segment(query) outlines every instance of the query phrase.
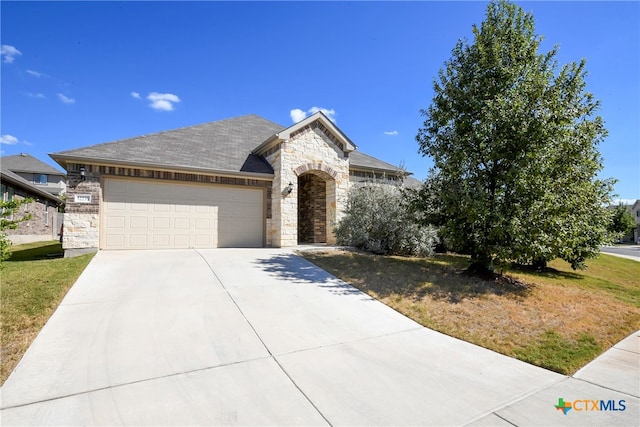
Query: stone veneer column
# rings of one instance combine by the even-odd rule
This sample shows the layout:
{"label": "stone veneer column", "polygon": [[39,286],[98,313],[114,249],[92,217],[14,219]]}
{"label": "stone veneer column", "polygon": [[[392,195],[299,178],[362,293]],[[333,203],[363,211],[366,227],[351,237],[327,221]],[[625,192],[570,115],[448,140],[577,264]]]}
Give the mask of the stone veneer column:
{"label": "stone veneer column", "polygon": [[[101,193],[100,188],[100,175],[90,172],[90,167],[86,167],[84,181],[80,175],[79,165],[69,165],[68,177],[69,181],[67,188],[67,197],[64,216],[64,229],[62,245],[65,252],[65,257],[98,250],[99,246],[99,239],[100,219],[99,210]],[[87,202],[85,196],[90,196],[91,200]]]}
{"label": "stone veneer column", "polygon": [[[272,220],[267,222],[267,241],[276,247],[294,246],[298,244],[297,229],[298,208],[297,204],[298,196],[297,191],[298,175],[308,171],[319,171],[321,176],[327,176],[326,186],[327,198],[326,210],[327,214],[327,244],[336,244],[333,228],[342,216],[342,212],[346,206],[347,195],[349,188],[349,159],[345,158],[343,152],[321,131],[317,129],[307,129],[281,144],[279,150],[266,157],[275,172],[272,190]],[[289,195],[283,193],[290,182],[294,185],[293,190]]]}

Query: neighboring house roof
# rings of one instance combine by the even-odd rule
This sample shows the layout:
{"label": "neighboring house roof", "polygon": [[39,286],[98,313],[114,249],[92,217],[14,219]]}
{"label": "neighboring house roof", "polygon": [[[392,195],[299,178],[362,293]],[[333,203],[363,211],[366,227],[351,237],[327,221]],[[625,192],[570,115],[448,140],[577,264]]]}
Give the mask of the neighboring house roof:
{"label": "neighboring house roof", "polygon": [[[288,135],[297,128],[298,124],[287,128],[256,115],[252,114],[238,117],[105,143],[49,154],[53,159],[65,168],[68,162],[79,163],[93,161],[103,163],[191,170],[200,170],[244,174],[251,173],[273,175],[274,171],[268,162],[261,156],[254,154],[272,141],[278,140],[281,133]],[[394,172],[399,168],[355,150],[355,145],[334,125],[320,113],[317,117],[322,118],[345,146],[345,151],[350,151],[350,164],[358,169]]]}
{"label": "neighboring house roof", "polygon": [[52,175],[65,176],[65,173],[57,169],[26,153],[16,155],[4,156],[0,158],[0,163],[1,161],[3,171],[7,170],[15,172],[21,172]]}
{"label": "neighboring house roof", "polygon": [[54,195],[44,190],[37,187],[18,175],[11,171],[5,168],[4,160],[0,166],[0,180],[3,183],[8,183],[14,186],[20,187],[26,191],[35,195],[49,200],[55,203],[61,203],[60,199]]}

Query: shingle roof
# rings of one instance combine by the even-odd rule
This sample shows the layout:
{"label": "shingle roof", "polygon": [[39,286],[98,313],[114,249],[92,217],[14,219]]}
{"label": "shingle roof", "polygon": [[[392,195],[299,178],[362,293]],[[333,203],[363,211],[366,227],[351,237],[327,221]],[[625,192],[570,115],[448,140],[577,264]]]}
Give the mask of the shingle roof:
{"label": "shingle roof", "polygon": [[16,155],[4,156],[0,158],[0,162],[3,170],[7,170],[15,172],[28,172],[40,174],[57,175],[65,176],[65,173],[57,169],[26,153]]}
{"label": "shingle roof", "polygon": [[58,197],[44,190],[37,187],[26,180],[20,176],[11,171],[12,170],[7,169],[3,161],[0,165],[0,180],[4,183],[10,183],[18,186],[34,194],[45,198],[55,202],[60,203],[61,201]]}
{"label": "shingle roof", "polygon": [[350,165],[358,168],[359,169],[371,169],[389,171],[398,171],[399,168],[388,163],[366,154],[358,151],[355,151],[349,154],[350,161]]}
{"label": "shingle roof", "polygon": [[251,150],[284,127],[255,115],[249,115],[157,133],[55,153],[51,155],[55,160],[57,156],[65,156],[121,162],[148,164],[156,166],[196,168],[215,170],[251,172],[273,174],[272,168],[263,158],[251,154]]}
{"label": "shingle roof", "polygon": [[[199,169],[236,172],[247,172],[273,174],[273,169],[263,157],[251,154],[252,150],[274,135],[287,128],[253,114],[233,118],[111,142],[50,154],[62,166],[67,158],[92,159],[116,163],[133,164],[144,164],[174,168]],[[350,162],[353,167],[390,171],[396,171],[397,167],[355,150],[350,155]]]}

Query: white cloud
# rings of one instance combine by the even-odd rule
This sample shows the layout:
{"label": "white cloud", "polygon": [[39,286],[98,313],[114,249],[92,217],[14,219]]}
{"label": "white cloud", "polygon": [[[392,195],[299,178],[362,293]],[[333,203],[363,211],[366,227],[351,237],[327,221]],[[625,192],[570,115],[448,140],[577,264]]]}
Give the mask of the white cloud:
{"label": "white cloud", "polygon": [[61,93],[57,93],[57,95],[60,101],[66,104],[74,104],[76,99],[70,98]]}
{"label": "white cloud", "polygon": [[160,111],[173,111],[175,103],[181,102],[180,98],[173,94],[167,93],[163,93],[151,92],[147,97],[147,99],[152,102],[149,104],[152,109]]}
{"label": "white cloud", "polygon": [[139,93],[134,91],[132,91],[131,94],[132,97],[136,99],[141,99],[141,97]]}
{"label": "white cloud", "polygon": [[293,122],[296,123],[302,120],[308,116],[306,115],[311,115],[316,113],[316,112],[320,111],[328,117],[331,121],[335,122],[336,113],[334,109],[328,109],[320,107],[313,106],[306,112],[300,109],[292,109],[290,112],[290,116]]}
{"label": "white cloud", "polygon": [[4,61],[2,62],[9,63],[13,63],[14,60],[16,56],[19,56],[23,54],[17,49],[13,46],[9,45],[1,45],[0,48],[0,55],[4,57]]}
{"label": "white cloud", "polygon": [[293,122],[296,123],[302,120],[306,117],[307,113],[299,109],[292,109],[290,112],[290,116]]}
{"label": "white cloud", "polygon": [[314,106],[308,111],[310,114],[314,114],[319,111],[320,111],[324,114],[333,122],[335,122],[335,119],[336,113],[334,109],[328,109],[320,107]]}
{"label": "white cloud", "polygon": [[30,75],[37,78],[43,77],[47,76],[45,74],[34,70],[28,69],[25,71]]}
{"label": "white cloud", "polygon": [[396,130],[392,130],[394,131],[386,131],[385,130],[384,135],[393,136],[398,135],[398,131]]}
{"label": "white cloud", "polygon": [[29,92],[25,94],[28,95],[26,96],[33,98],[41,99],[45,99],[45,95],[42,93],[33,93]]}
{"label": "white cloud", "polygon": [[0,136],[0,143],[3,144],[10,145],[14,145],[18,143],[19,142],[17,138],[11,135],[7,134]]}

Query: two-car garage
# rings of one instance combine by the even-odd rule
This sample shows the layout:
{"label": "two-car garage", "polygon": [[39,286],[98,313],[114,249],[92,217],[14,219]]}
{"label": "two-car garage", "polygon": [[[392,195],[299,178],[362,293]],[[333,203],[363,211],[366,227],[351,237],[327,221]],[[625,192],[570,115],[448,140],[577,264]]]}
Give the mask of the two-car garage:
{"label": "two-car garage", "polygon": [[260,188],[205,184],[169,182],[157,180],[144,180],[105,178],[103,184],[103,200],[101,212],[100,249],[146,249],[244,247],[264,247],[264,190]]}

